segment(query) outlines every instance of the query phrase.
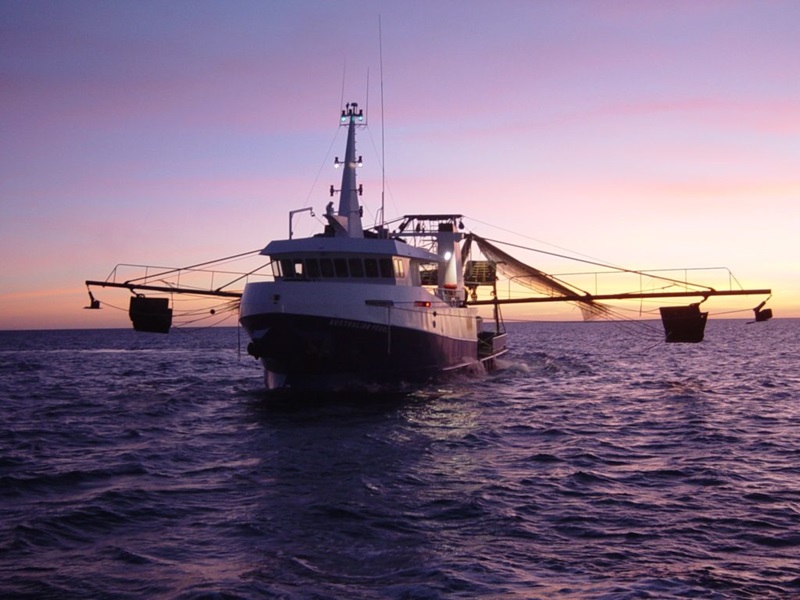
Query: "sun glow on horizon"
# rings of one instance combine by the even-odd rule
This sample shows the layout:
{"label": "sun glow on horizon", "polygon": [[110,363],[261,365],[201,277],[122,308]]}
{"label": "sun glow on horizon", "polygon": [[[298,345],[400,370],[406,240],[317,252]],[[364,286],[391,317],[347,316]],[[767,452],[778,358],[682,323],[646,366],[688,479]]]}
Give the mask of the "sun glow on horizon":
{"label": "sun glow on horizon", "polygon": [[[384,158],[387,217],[420,212],[455,212],[475,218],[475,232],[513,231],[634,269],[729,266],[744,287],[771,287],[776,316],[800,317],[795,231],[800,219],[800,146],[795,142],[800,129],[800,46],[794,26],[800,18],[800,4],[778,0],[766,11],[760,2],[596,4],[591,12],[570,4],[506,3],[501,11],[483,2],[466,2],[455,15],[449,4],[402,6],[382,1],[352,12],[324,6],[298,4],[238,6],[231,10],[204,4],[190,14],[155,5],[62,4],[14,3],[0,7],[4,31],[0,67],[5,76],[0,173],[0,251],[5,258],[0,293],[0,329],[127,325],[126,319],[84,310],[83,280],[103,278],[119,262],[183,265],[257,248],[287,236],[288,211],[309,206],[322,216],[331,184],[340,184],[332,163],[343,143],[338,120],[341,101],[358,101],[369,123],[359,142],[366,222],[372,223],[380,206]],[[295,235],[314,235],[325,223],[319,218],[298,220]],[[377,15],[382,14],[384,65],[378,77]],[[540,306],[529,311],[545,316],[574,310]],[[565,271],[536,256],[530,263],[555,273]],[[362,36],[342,36],[355,28]]]}

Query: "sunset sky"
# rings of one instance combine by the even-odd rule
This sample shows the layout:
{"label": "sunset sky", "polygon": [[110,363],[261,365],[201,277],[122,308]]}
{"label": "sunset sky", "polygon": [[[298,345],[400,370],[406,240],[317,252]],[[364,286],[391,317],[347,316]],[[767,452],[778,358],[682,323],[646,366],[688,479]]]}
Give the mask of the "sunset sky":
{"label": "sunset sky", "polygon": [[[257,248],[288,235],[288,211],[310,205],[318,215],[295,217],[296,236],[319,232],[330,184],[339,184],[332,157],[343,155],[344,136],[337,123],[342,98],[368,108],[369,127],[359,138],[366,222],[370,225],[380,204],[381,89],[379,18],[382,32],[387,217],[420,212],[463,212],[468,226],[481,235],[639,269],[727,266],[745,287],[772,287],[776,317],[800,316],[800,1],[374,1],[132,2],[3,0],[0,9],[0,329],[129,326],[122,311],[88,311],[84,279],[104,279],[117,262],[181,266]],[[548,271],[548,257],[521,257]],[[758,298],[742,300],[744,309],[759,303]]]}

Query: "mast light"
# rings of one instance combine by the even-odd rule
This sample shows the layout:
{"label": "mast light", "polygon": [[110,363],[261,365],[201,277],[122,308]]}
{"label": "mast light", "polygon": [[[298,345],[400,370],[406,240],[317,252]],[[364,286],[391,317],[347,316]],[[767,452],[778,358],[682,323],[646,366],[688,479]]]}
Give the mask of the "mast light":
{"label": "mast light", "polygon": [[347,123],[348,119],[352,121],[357,119],[360,123],[364,121],[364,116],[363,109],[358,109],[358,103],[348,103],[344,109],[341,114],[341,123]]}

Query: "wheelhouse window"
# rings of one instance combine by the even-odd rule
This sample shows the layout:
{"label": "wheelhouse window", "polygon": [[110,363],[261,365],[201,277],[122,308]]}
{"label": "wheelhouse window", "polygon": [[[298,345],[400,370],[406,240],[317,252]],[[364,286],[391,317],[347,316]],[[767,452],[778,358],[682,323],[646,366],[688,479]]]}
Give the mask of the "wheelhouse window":
{"label": "wheelhouse window", "polygon": [[403,260],[399,258],[395,258],[393,262],[394,262],[394,276],[399,279],[401,279],[405,277],[404,267]]}
{"label": "wheelhouse window", "polygon": [[334,277],[334,269],[332,260],[328,258],[323,258],[319,260],[320,270],[323,277],[330,278]]}
{"label": "wheelhouse window", "polygon": [[347,278],[349,275],[347,264],[347,260],[343,258],[333,258],[335,272],[337,278]]}
{"label": "wheelhouse window", "polygon": [[285,258],[273,261],[272,266],[274,276],[286,279],[370,279],[397,280],[405,278],[407,269],[403,258],[397,257],[391,258],[357,257],[353,256],[332,258],[322,257],[294,258]]}
{"label": "wheelhouse window", "polygon": [[283,259],[280,261],[282,273],[284,278],[296,278],[303,277],[304,269],[303,259]]}
{"label": "wheelhouse window", "polygon": [[373,258],[365,258],[364,261],[364,270],[367,278],[375,278],[379,277],[378,261]]}
{"label": "wheelhouse window", "polygon": [[308,277],[313,279],[320,277],[320,265],[318,260],[313,258],[305,259],[306,270]]}
{"label": "wheelhouse window", "polygon": [[350,273],[350,276],[357,278],[364,277],[364,269],[362,261],[360,258],[349,258],[348,261]]}

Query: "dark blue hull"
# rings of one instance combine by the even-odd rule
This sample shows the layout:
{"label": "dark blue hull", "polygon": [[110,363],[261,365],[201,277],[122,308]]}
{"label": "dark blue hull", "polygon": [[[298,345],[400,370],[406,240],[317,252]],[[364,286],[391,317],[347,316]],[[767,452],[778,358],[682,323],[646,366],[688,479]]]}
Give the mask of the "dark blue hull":
{"label": "dark blue hull", "polygon": [[266,331],[262,337],[254,339],[247,348],[249,353],[262,361],[266,371],[266,382],[269,389],[284,388],[299,390],[330,391],[351,389],[376,390],[401,389],[406,386],[426,381],[446,372],[479,364],[478,340],[459,340],[419,330],[341,319],[275,313],[241,318],[242,325],[250,332]]}

